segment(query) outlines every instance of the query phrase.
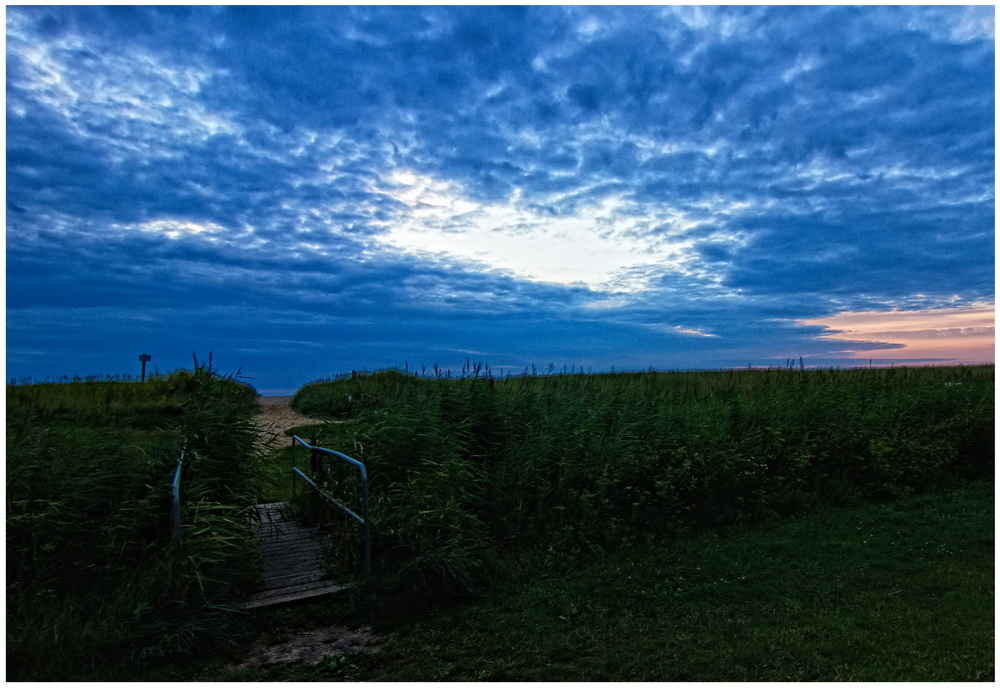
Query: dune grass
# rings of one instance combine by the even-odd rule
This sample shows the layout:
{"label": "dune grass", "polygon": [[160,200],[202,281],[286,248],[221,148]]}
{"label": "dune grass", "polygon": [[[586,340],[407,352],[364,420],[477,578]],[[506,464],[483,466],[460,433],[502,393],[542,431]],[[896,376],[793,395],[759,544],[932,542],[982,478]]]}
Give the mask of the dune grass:
{"label": "dune grass", "polygon": [[[341,418],[320,429],[318,441],[366,463],[369,474],[375,565],[387,604],[432,609],[475,593],[478,588],[515,573],[541,550],[556,558],[581,558],[728,526],[805,513],[817,508],[899,498],[935,489],[949,481],[992,476],[994,463],[994,367],[825,370],[792,369],[534,376],[501,379],[488,376],[485,367],[470,367],[464,378],[419,377],[392,370],[305,386],[292,401],[299,412]],[[356,476],[331,464],[326,475],[328,490],[353,504],[357,501]],[[347,525],[337,534],[346,559],[360,552],[357,530]]]}
{"label": "dune grass", "polygon": [[[7,386],[6,492],[7,580],[6,589],[7,679],[21,681],[122,680],[142,674],[163,661],[196,656],[231,643],[232,604],[256,577],[256,547],[249,530],[248,509],[257,501],[256,472],[260,457],[254,448],[256,392],[197,363],[194,372],[182,371],[142,382],[110,380]],[[181,519],[185,547],[178,552],[171,531],[171,484],[182,449],[186,453],[181,485]]]}

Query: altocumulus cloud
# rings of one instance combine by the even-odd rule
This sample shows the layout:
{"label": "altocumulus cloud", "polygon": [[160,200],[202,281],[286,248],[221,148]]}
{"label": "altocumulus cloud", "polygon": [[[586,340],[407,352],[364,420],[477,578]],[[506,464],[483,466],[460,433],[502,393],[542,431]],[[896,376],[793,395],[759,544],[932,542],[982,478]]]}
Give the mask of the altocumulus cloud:
{"label": "altocumulus cloud", "polygon": [[[968,361],[962,341],[992,339],[994,259],[994,21],[991,7],[14,7],[7,9],[7,364],[10,377],[127,371],[140,351],[166,370],[184,364],[190,350],[213,351],[220,366],[243,369],[260,389],[290,389],[321,375],[357,368],[423,364],[457,368],[469,357],[515,372],[527,365],[664,368],[779,364],[802,355],[815,365],[848,365],[874,351],[879,360]],[[892,358],[911,344],[915,329],[892,325],[894,314],[924,314],[918,336],[935,342],[933,356]],[[848,313],[879,313],[877,333],[840,326]],[[977,314],[975,329],[953,325],[963,311]]]}

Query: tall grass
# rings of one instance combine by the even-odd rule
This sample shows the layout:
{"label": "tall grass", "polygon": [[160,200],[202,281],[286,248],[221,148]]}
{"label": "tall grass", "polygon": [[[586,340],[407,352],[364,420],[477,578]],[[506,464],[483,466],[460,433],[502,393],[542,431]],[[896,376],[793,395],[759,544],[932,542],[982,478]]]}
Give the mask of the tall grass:
{"label": "tall grass", "polygon": [[[653,542],[719,526],[802,512],[820,506],[884,500],[929,490],[945,482],[993,475],[994,368],[978,367],[833,370],[754,370],[662,373],[572,374],[495,378],[482,367],[470,367],[462,378],[422,377],[391,371],[306,385],[292,401],[301,412],[342,419],[323,427],[321,441],[368,464],[376,538],[376,565],[401,600],[432,605],[469,593],[484,581],[516,570],[519,562],[541,553],[554,558],[600,553],[629,544]],[[350,476],[330,475],[331,489],[350,493]]]}
{"label": "tall grass", "polygon": [[[248,529],[248,513],[256,498],[255,473],[260,457],[254,448],[256,392],[201,365],[192,372],[182,371],[145,382],[99,381],[7,386],[7,677],[13,680],[110,680],[133,677],[161,660],[181,658],[226,643],[233,602],[256,577],[253,542]],[[186,455],[182,495],[183,550],[178,557],[170,530],[170,485],[182,447]]]}

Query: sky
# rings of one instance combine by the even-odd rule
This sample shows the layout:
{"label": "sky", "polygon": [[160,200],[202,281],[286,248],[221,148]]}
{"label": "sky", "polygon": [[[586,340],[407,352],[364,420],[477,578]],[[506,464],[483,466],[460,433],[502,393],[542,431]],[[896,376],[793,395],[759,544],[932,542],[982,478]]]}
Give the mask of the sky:
{"label": "sky", "polygon": [[192,353],[268,394],[289,393],[310,381],[353,370],[460,368],[468,361],[487,363],[495,374],[516,374],[529,367],[595,371],[799,365],[825,367],[994,361],[995,209],[994,8],[990,6],[375,6],[290,7],[6,6],[6,378],[139,374],[138,354],[150,354],[149,371],[191,367]]}

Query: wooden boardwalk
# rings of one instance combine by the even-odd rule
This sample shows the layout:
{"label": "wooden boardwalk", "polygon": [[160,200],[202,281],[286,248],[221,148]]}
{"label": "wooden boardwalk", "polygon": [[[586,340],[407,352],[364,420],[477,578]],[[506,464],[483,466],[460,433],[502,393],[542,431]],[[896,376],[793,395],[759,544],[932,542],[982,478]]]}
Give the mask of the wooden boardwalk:
{"label": "wooden boardwalk", "polygon": [[260,544],[260,551],[265,564],[262,588],[240,606],[245,610],[286,603],[333,593],[344,588],[329,579],[321,564],[321,560],[327,549],[325,538],[316,528],[302,527],[292,517],[288,503],[280,502],[258,505],[257,509],[260,516],[260,525],[255,524]]}

